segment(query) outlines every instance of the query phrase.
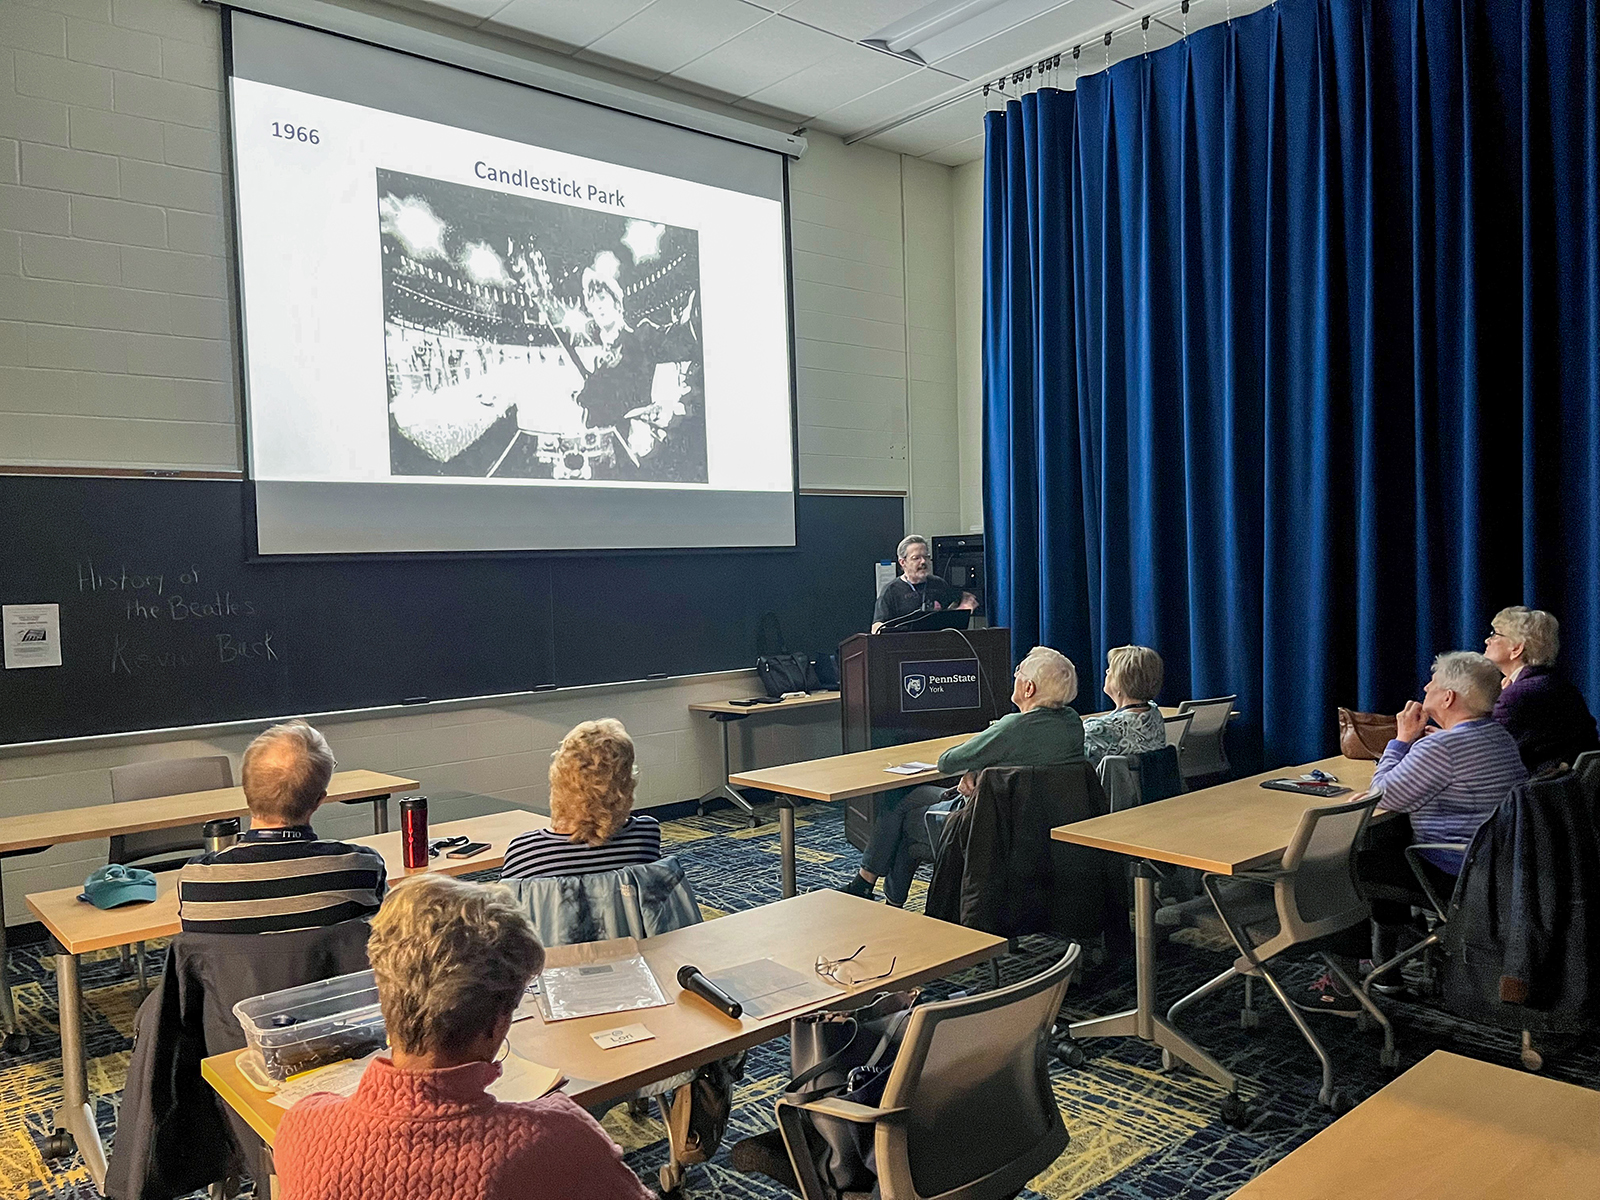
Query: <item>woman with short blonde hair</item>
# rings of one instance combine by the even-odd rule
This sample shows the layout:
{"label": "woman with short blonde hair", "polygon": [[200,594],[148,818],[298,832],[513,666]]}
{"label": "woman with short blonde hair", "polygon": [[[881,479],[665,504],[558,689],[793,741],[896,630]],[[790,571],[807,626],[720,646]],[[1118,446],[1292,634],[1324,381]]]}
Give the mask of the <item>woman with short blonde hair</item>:
{"label": "woman with short blonde hair", "polygon": [[651,1195],[621,1160],[621,1151],[591,1116],[560,1092],[516,1102],[501,1101],[487,1090],[499,1077],[514,1012],[528,983],[542,968],[545,954],[527,918],[503,890],[429,873],[405,880],[392,889],[372,923],[369,953],[391,1049],[370,1062],[353,1096],[315,1093],[285,1112],[275,1141],[274,1158],[283,1200],[346,1196],[375,1200],[439,1200],[466,1195],[505,1200],[645,1199]]}
{"label": "woman with short blonde hair", "polygon": [[1587,750],[1600,749],[1595,720],[1581,691],[1553,670],[1559,647],[1559,623],[1551,613],[1514,605],[1500,610],[1493,618],[1483,653],[1503,675],[1503,685],[1493,709],[1493,718],[1513,736],[1525,766],[1534,773],[1556,762],[1570,762]]}
{"label": "woman with short blonde hair", "polygon": [[1104,691],[1114,704],[1113,711],[1088,717],[1084,720],[1086,758],[1096,766],[1107,756],[1137,754],[1160,749],[1167,744],[1164,719],[1153,702],[1163,685],[1164,667],[1159,654],[1148,646],[1126,645],[1108,650]]}
{"label": "woman with short blonde hair", "polygon": [[553,755],[549,771],[551,824],[549,830],[532,830],[516,837],[508,848],[501,878],[533,878],[585,874],[654,862],[661,857],[660,825],[652,817],[631,813],[637,781],[634,744],[620,720],[605,718],[581,723],[568,732]]}

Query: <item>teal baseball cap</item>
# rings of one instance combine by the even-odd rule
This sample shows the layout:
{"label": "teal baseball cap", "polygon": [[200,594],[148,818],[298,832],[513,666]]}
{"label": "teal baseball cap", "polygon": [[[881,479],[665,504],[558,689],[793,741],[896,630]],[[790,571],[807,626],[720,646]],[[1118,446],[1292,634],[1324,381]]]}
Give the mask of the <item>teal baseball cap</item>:
{"label": "teal baseball cap", "polygon": [[129,903],[154,901],[157,896],[157,884],[155,875],[149,871],[119,864],[110,864],[93,871],[85,881],[83,890],[78,899],[92,904],[99,909],[110,909]]}

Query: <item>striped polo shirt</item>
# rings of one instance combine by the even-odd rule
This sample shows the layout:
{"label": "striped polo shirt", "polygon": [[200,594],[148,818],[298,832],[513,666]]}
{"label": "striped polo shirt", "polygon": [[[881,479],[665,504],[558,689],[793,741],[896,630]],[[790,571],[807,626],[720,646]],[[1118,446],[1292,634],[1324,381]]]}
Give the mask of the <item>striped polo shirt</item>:
{"label": "striped polo shirt", "polygon": [[369,847],[319,839],[309,825],[295,828],[249,830],[231,847],[199,856],[181,868],[178,877],[179,914],[183,931],[214,933],[275,933],[327,926],[376,913],[385,890],[386,870],[381,854]]}
{"label": "striped polo shirt", "polygon": [[659,823],[648,815],[632,815],[611,837],[598,847],[570,840],[570,836],[543,829],[531,830],[516,837],[509,845],[502,873],[503,879],[551,877],[595,873],[655,862],[661,857],[661,832]]}
{"label": "striped polo shirt", "polygon": [[[1467,721],[1409,743],[1391,739],[1375,771],[1372,787],[1384,789],[1380,809],[1409,813],[1414,843],[1468,843],[1509,794],[1510,789],[1529,778],[1515,741],[1504,727],[1487,717]],[[1449,851],[1424,850],[1419,853],[1445,871],[1458,875],[1464,855]]]}

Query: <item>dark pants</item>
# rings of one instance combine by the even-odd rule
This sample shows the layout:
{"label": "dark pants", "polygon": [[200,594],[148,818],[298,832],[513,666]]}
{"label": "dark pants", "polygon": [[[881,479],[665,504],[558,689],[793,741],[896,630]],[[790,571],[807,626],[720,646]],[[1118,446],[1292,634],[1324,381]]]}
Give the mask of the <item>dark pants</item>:
{"label": "dark pants", "polygon": [[[1371,902],[1373,919],[1379,927],[1374,952],[1386,959],[1396,951],[1398,929],[1412,922],[1411,907],[1431,907],[1405,852],[1412,839],[1408,820],[1393,820],[1369,829],[1368,844],[1357,853],[1355,870],[1361,883],[1406,891],[1412,895],[1411,901],[1374,897]],[[1424,858],[1420,860],[1422,870],[1439,899],[1448,905],[1458,877]]]}
{"label": "dark pants", "polygon": [[885,896],[892,903],[903,906],[918,862],[931,861],[933,856],[926,829],[925,815],[929,807],[945,798],[947,790],[934,785],[923,785],[910,790],[887,793],[880,800],[872,835],[862,861],[863,869],[883,879]]}

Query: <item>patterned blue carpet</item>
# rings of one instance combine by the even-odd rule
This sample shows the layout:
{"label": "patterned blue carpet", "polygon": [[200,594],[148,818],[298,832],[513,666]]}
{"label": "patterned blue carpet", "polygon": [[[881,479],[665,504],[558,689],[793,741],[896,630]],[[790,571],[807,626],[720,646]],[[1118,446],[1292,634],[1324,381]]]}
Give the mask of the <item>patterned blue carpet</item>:
{"label": "patterned blue carpet", "polygon": [[[1245,1032],[1237,1019],[1242,989],[1237,986],[1199,1006],[1184,1020],[1186,1031],[1240,1076],[1251,1115],[1241,1128],[1219,1120],[1220,1088],[1191,1073],[1162,1074],[1159,1052],[1127,1039],[1085,1043],[1090,1060],[1081,1068],[1052,1067],[1055,1089],[1072,1141],[1067,1150],[1023,1195],[1054,1200],[1224,1197],[1333,1120],[1316,1101],[1319,1077],[1315,1057],[1264,989],[1257,992],[1261,1026]],[[12,951],[20,1014],[34,1045],[26,1055],[0,1060],[0,1197],[95,1197],[79,1159],[47,1163],[40,1154],[60,1092],[55,989],[42,946]],[[728,811],[667,822],[664,839],[685,864],[709,917],[779,899],[777,825],[749,830]],[[727,1164],[728,1148],[738,1139],[773,1127],[773,1100],[788,1078],[788,1043],[779,1041],[752,1051],[727,1138],[714,1161],[690,1168],[681,1194],[699,1200],[778,1200],[791,1194],[764,1178],[740,1175]],[[86,960],[82,968],[90,1081],[103,1134],[110,1143],[127,1059],[136,997],[134,985],[111,953]],[[1517,1035],[1466,1024],[1423,1005],[1388,1004],[1397,1025],[1404,1067],[1440,1047],[1516,1068],[1519,1046]],[[797,811],[799,874],[803,890],[846,880],[860,859],[843,834],[843,805],[814,805]],[[1358,1033],[1347,1021],[1325,1018],[1317,1028],[1335,1058],[1340,1086],[1360,1100],[1391,1078],[1378,1064],[1379,1035]],[[1223,968],[1230,957],[1199,945],[1168,943],[1159,960],[1159,1000],[1164,1006]],[[1102,1014],[1132,1006],[1132,963],[1110,963],[1070,990],[1064,1012],[1070,1019]],[[606,1127],[628,1151],[628,1163],[652,1186],[667,1154],[664,1130],[655,1120],[634,1121],[617,1109],[606,1118]],[[1054,960],[1063,948],[1049,938],[1030,938],[1001,964],[1004,982],[1022,979]],[[1547,1075],[1583,1085],[1600,1087],[1600,1053],[1587,1044],[1547,1065]],[[933,995],[988,986],[988,969],[977,969],[930,986]],[[921,908],[926,868],[912,892],[910,907]],[[1305,986],[1311,970],[1291,974],[1293,987]]]}

